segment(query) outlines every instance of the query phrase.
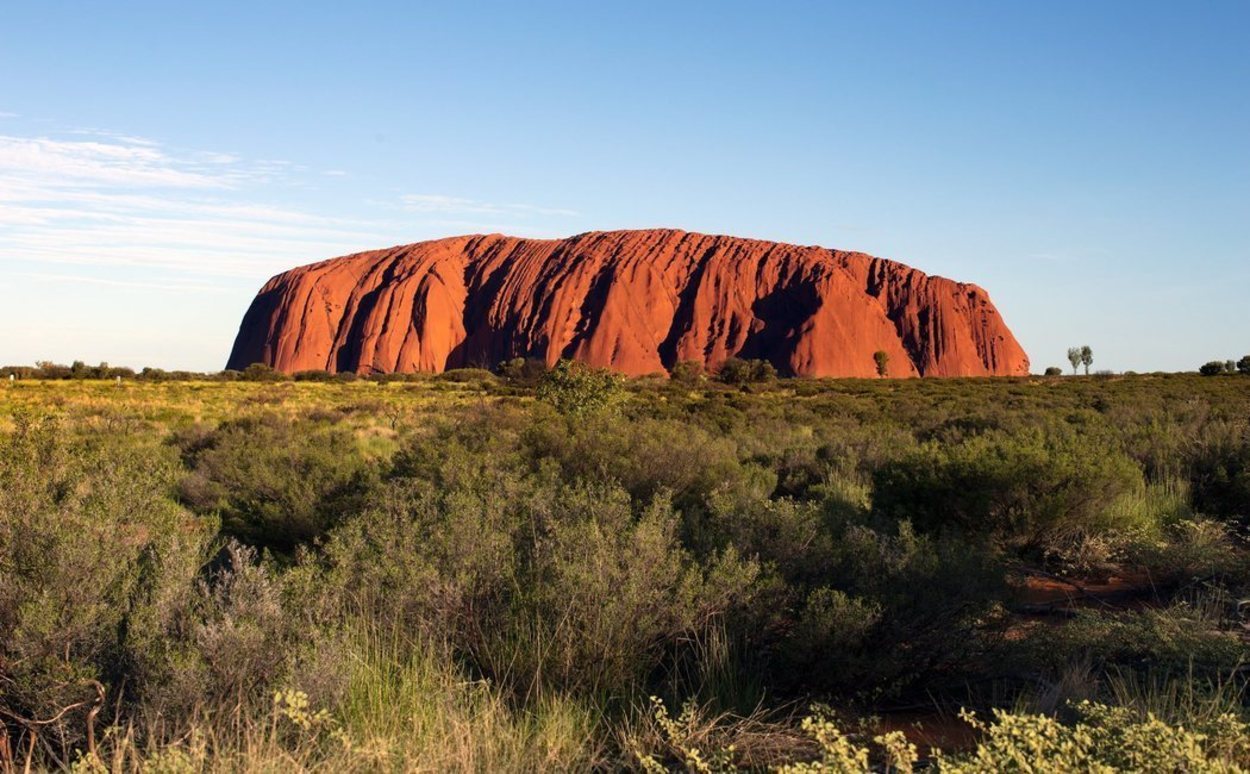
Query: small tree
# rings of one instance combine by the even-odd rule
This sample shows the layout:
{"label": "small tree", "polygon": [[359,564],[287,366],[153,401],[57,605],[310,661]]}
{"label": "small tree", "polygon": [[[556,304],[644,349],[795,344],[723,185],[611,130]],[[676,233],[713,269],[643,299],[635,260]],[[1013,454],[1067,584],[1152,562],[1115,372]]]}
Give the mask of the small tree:
{"label": "small tree", "polygon": [[877,350],[873,356],[875,362],[877,375],[883,378],[888,375],[889,354],[882,350]]}
{"label": "small tree", "polygon": [[326,382],[334,380],[334,375],[324,370],[311,369],[294,372],[293,377],[294,381],[306,381]]}
{"label": "small tree", "polygon": [[776,377],[777,373],[775,368],[769,361],[753,359],[747,360],[736,358],[728,358],[721,366],[718,372],[718,378],[724,383],[734,385],[744,385],[749,383],[770,381]]}
{"label": "small tree", "polygon": [[284,376],[267,364],[257,362],[249,365],[243,370],[241,378],[246,381],[280,381]]}
{"label": "small tree", "polygon": [[1215,376],[1224,373],[1225,367],[1224,363],[1221,361],[1209,361],[1201,366],[1199,369],[1199,373],[1204,376]]}
{"label": "small tree", "polygon": [[534,385],[539,383],[548,371],[545,361],[535,358],[516,357],[500,364],[498,368],[499,375],[510,383],[521,385]]}
{"label": "small tree", "polygon": [[1250,355],[1246,355],[1237,362],[1237,370],[1244,375],[1250,375]]}
{"label": "small tree", "polygon": [[760,359],[751,361],[753,365],[753,379],[757,382],[769,382],[775,380],[778,375],[777,368],[769,361]]}
{"label": "small tree", "polygon": [[1080,350],[1081,362],[1084,367],[1085,375],[1089,376],[1089,371],[1094,359],[1092,349],[1089,345],[1083,345]]}
{"label": "small tree", "polygon": [[1073,370],[1073,374],[1075,375],[1082,360],[1082,353],[1081,348],[1076,347],[1068,348],[1067,356]]}
{"label": "small tree", "polygon": [[673,382],[689,385],[693,385],[703,380],[704,376],[703,363],[693,360],[683,360],[675,363],[670,371],[670,377]]}
{"label": "small tree", "polygon": [[620,378],[609,370],[592,368],[582,363],[565,359],[558,362],[554,368],[544,376],[537,389],[537,398],[553,405],[558,412],[564,415],[576,415],[608,408],[615,406],[622,397]]}
{"label": "small tree", "polygon": [[1044,375],[1048,377],[1054,377],[1059,376],[1063,373],[1061,368],[1054,366],[1052,366],[1045,369]]}

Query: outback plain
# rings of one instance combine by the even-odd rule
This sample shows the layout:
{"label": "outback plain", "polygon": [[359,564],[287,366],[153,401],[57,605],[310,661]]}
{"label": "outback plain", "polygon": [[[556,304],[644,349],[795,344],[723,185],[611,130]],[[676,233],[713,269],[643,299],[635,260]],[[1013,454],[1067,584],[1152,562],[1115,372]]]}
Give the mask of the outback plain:
{"label": "outback plain", "polygon": [[1,767],[126,771],[622,770],[995,771],[1032,761],[1041,770],[1231,771],[1250,766],[1246,679],[1250,554],[1243,537],[1250,506],[1250,378],[1237,373],[914,380],[779,379],[747,362],[708,377],[692,366],[667,377],[629,379],[582,365],[514,362],[500,369],[362,378],[307,372],[287,377],[262,367],[219,374],[35,374],[0,383],[0,585]]}

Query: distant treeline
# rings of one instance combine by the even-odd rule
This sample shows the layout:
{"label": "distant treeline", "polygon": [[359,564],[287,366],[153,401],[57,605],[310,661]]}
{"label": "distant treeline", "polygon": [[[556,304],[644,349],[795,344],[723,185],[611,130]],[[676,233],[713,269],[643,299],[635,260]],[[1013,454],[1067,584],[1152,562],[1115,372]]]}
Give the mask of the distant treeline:
{"label": "distant treeline", "polygon": [[1246,355],[1236,362],[1232,360],[1220,361],[1211,361],[1206,363],[1199,368],[1199,373],[1205,376],[1214,376],[1224,374],[1231,374],[1235,373],[1243,375],[1250,375],[1250,355]]}
{"label": "distant treeline", "polygon": [[119,378],[149,381],[280,381],[285,380],[308,381],[353,381],[360,377],[354,373],[331,374],[324,371],[306,371],[290,375],[279,372],[264,364],[254,364],[243,370],[226,370],[214,372],[202,372],[145,367],[138,371],[132,368],[112,366],[105,361],[94,367],[79,360],[67,365],[41,360],[33,366],[11,365],[0,367],[0,378],[47,380],[111,380]]}
{"label": "distant treeline", "polygon": [[[0,378],[47,380],[98,379],[112,380],[118,378],[148,381],[289,381],[350,382],[361,380],[380,382],[421,381],[436,378],[445,381],[474,382],[499,378],[513,384],[536,385],[551,369],[540,359],[518,357],[500,363],[493,369],[477,367],[450,369],[438,374],[425,372],[360,374],[353,372],[332,373],[322,370],[304,370],[289,374],[278,371],[265,364],[255,363],[241,371],[229,369],[215,372],[200,372],[146,367],[138,371],[125,367],[115,367],[105,362],[93,367],[82,361],[74,361],[70,366],[42,360],[31,366],[12,365],[0,367]],[[768,382],[778,378],[777,369],[767,361],[729,358],[714,375],[705,373],[701,365],[692,361],[683,361],[674,365],[670,374],[658,373],[657,377],[670,377],[680,382],[697,382],[711,379],[733,385]]]}
{"label": "distant treeline", "polygon": [[[550,370],[543,360],[519,357],[499,363],[494,369],[475,367],[451,369],[438,374],[424,372],[359,374],[354,372],[333,373],[322,370],[305,370],[288,374],[261,363],[254,363],[241,371],[228,369],[214,372],[202,372],[145,367],[137,371],[133,368],[112,366],[107,361],[93,367],[80,360],[67,365],[40,360],[34,366],[14,365],[0,366],[0,379],[69,380],[94,380],[135,379],[143,381],[210,381],[214,382],[259,381],[351,382],[362,380],[377,382],[411,382],[436,378],[443,381],[474,382],[499,378],[511,384],[534,386]],[[730,358],[714,372],[705,371],[702,364],[692,361],[679,361],[667,372],[653,375],[683,383],[715,381],[731,385],[765,383],[780,378],[777,369],[767,360]],[[1250,375],[1250,354],[1237,361],[1212,361],[1200,367],[1197,372],[1205,376],[1228,374]],[[1063,372],[1057,367],[1049,367],[1042,375],[1049,377],[1061,376]],[[1092,374],[1101,377],[1116,376],[1115,372],[1103,370]],[[1125,371],[1122,376],[1136,376],[1137,372]],[[887,376],[882,367],[879,375]]]}

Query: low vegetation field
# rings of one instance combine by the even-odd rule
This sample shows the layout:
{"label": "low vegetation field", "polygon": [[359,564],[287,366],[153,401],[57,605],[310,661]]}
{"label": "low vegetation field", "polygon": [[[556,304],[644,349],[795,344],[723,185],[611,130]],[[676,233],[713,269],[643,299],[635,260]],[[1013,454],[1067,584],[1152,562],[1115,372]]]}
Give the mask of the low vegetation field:
{"label": "low vegetation field", "polygon": [[624,380],[566,364],[549,373],[517,367],[499,375],[473,370],[402,380],[196,380],[125,378],[0,381],[0,771],[497,771],[596,770],[983,771],[1238,771],[1250,767],[1248,672],[1250,613],[1250,378],[1234,374],[960,380],[747,380],[734,386],[683,373],[680,378]]}

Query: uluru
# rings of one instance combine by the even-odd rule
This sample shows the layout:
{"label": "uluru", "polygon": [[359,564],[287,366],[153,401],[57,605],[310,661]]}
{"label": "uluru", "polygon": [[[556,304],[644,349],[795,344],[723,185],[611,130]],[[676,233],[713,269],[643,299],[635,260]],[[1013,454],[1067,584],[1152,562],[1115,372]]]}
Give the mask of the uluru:
{"label": "uluru", "polygon": [[246,312],[226,367],[235,370],[260,362],[287,373],[305,370],[370,373],[433,372],[468,366],[490,367],[518,356],[553,362],[566,357],[633,376],[662,372],[681,361],[695,361],[713,372],[731,357],[769,360],[782,374],[815,377],[876,377],[875,352],[886,352],[890,377],[1027,375],[1029,359],[982,288],[923,273],[900,263],[856,252],[666,229],[589,232],[563,239],[532,239],[495,235],[459,236],[345,256],[289,270],[267,281]]}

